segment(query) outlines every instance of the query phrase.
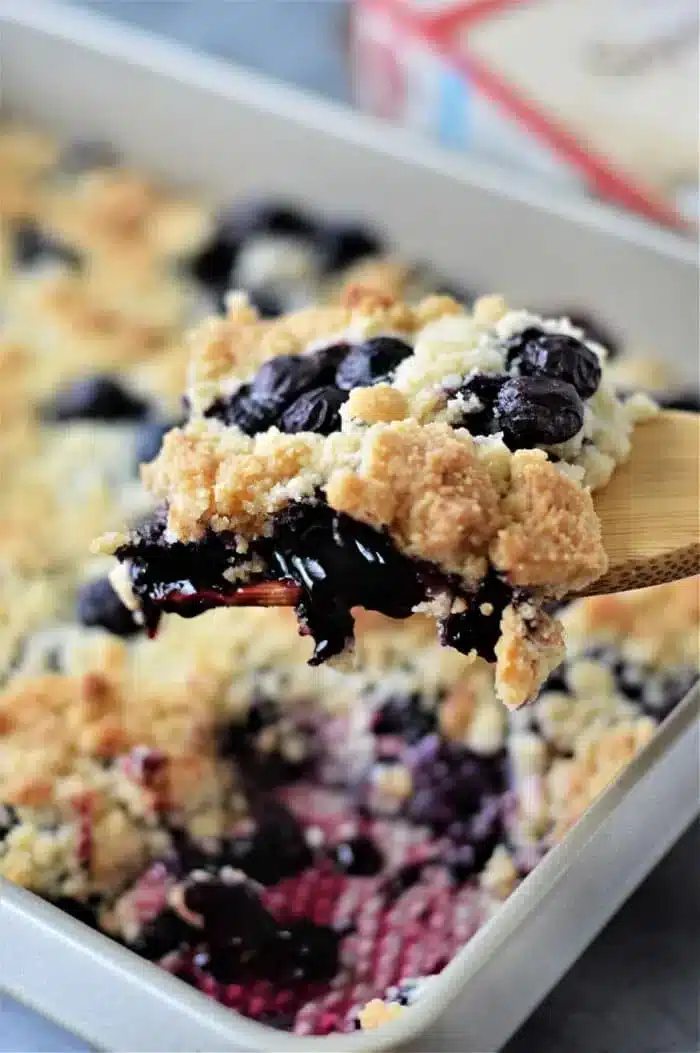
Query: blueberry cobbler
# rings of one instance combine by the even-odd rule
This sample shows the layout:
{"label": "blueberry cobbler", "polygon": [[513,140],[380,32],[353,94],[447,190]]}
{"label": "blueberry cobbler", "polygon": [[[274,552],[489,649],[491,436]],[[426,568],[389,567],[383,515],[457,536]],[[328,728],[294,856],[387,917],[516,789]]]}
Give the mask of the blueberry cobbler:
{"label": "blueberry cobbler", "polygon": [[511,707],[529,701],[564,654],[560,625],[548,612],[547,603],[590,586],[607,566],[590,490],[605,483],[629,451],[633,424],[654,413],[653,403],[642,395],[621,400],[604,374],[605,351],[570,323],[508,309],[499,297],[482,297],[470,311],[448,296],[430,296],[412,306],[385,293],[351,284],[339,305],[308,309],[266,322],[244,294],[229,296],[226,316],[208,320],[190,334],[192,357],[185,424],[166,435],[159,456],[142,470],[147,487],[159,506],[154,516],[130,531],[104,538],[101,551],[114,552],[122,564],[111,580],[126,605],[154,633],[163,611],[190,617],[215,606],[254,601],[296,605],[301,631],[314,637],[314,664],[345,654],[353,640],[353,608],[361,607],[401,619],[422,611],[435,616],[443,644],[496,663],[497,693]]}
{"label": "blueberry cobbler", "polygon": [[[424,995],[441,970],[643,744],[698,677],[698,582],[688,581],[633,595],[577,601],[563,610],[569,652],[532,705],[510,712],[496,697],[510,677],[490,665],[508,609],[529,642],[548,626],[559,657],[558,633],[530,579],[532,552],[515,529],[536,509],[587,517],[586,485],[598,485],[625,454],[632,424],[649,404],[612,395],[594,322],[546,322],[483,300],[468,313],[451,298],[426,298],[428,273],[388,257],[373,234],[267,203],[217,216],[198,200],[167,191],[125,166],[105,144],[81,142],[62,149],[41,133],[10,123],[0,129],[0,873],[233,1009],[278,1028],[309,1035],[379,1026]],[[436,531],[437,550],[416,554],[434,513],[434,487],[422,509],[409,482],[388,517],[381,465],[394,440],[399,461],[408,435],[418,436],[417,476],[424,481],[434,433],[439,471],[447,443],[458,479],[465,465],[484,486],[478,504],[508,518],[484,576],[485,539],[454,557],[450,530]],[[257,495],[251,447],[260,444],[262,482],[279,436],[310,461],[283,481],[270,535],[251,529],[270,512],[252,499],[225,524],[210,507],[212,477],[202,474],[199,526],[185,480],[189,455],[244,456]],[[258,576],[264,588],[296,589],[307,634],[299,635],[292,610],[220,607],[193,620],[167,617],[149,640],[162,605],[195,614]],[[112,558],[89,554],[90,538],[126,522],[123,579],[111,583]],[[597,573],[597,543],[583,550],[579,536],[564,560],[558,548],[554,566],[571,581]],[[559,391],[573,418],[518,394],[531,381]],[[355,631],[355,662],[343,669],[321,661]],[[194,353],[187,407],[180,404],[190,349]],[[377,521],[357,515],[372,493]],[[248,286],[249,299],[225,295],[231,284]],[[152,492],[140,486],[139,466],[147,462]],[[186,348],[183,332],[207,315]],[[531,682],[548,672],[536,655]],[[570,437],[551,429],[580,420]],[[363,292],[342,293],[345,275]],[[325,306],[298,313],[308,297]],[[353,624],[334,596],[353,605]],[[368,596],[383,614],[359,609]],[[295,309],[279,322],[260,318]],[[551,585],[555,567],[539,569]]]}

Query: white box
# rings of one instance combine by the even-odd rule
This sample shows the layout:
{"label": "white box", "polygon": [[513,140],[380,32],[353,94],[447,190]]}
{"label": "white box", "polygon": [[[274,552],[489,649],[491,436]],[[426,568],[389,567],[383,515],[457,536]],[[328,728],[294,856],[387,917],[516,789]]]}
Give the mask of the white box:
{"label": "white box", "polygon": [[[111,140],[135,160],[180,182],[197,184],[223,200],[245,193],[281,193],[331,211],[357,212],[380,226],[407,255],[432,261],[454,279],[505,291],[514,302],[589,304],[630,342],[654,348],[688,377],[696,373],[698,338],[697,270],[693,245],[672,235],[589,205],[551,207],[546,196],[524,194],[491,172],[441,154],[405,135],[176,47],[51,2],[0,0],[0,72],[3,104],[66,135],[98,135]],[[236,1015],[21,889],[0,883],[0,987],[103,1049],[123,1051],[262,1050],[274,1051],[423,1049],[473,1051],[497,1049],[522,1022],[698,812],[698,691],[674,711],[651,743],[443,972],[431,996],[379,1031],[313,1039],[287,1035]]]}

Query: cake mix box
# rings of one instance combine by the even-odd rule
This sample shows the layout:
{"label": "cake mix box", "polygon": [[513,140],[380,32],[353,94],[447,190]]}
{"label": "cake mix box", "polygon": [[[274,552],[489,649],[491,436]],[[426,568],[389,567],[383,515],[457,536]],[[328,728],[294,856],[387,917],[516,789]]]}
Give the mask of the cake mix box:
{"label": "cake mix box", "polygon": [[698,10],[697,0],[355,0],[351,38],[351,62],[356,103],[367,111],[429,134],[443,144],[548,180],[554,186],[592,195],[671,227],[691,229],[698,224]]}

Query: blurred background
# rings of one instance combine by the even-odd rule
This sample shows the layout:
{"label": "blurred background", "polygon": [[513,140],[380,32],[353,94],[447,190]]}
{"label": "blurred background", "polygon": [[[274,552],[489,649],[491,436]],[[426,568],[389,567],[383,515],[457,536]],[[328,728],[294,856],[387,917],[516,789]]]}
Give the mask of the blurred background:
{"label": "blurred background", "polygon": [[369,113],[418,131],[443,145],[513,170],[520,180],[545,180],[553,193],[593,196],[672,228],[695,229],[698,213],[698,0],[409,0],[82,0],[82,4],[327,97],[353,103]]}

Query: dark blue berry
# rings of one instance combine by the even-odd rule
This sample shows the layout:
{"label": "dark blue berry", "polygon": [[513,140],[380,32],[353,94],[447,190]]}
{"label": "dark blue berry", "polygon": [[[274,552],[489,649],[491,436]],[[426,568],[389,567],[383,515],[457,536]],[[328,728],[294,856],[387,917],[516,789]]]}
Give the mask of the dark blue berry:
{"label": "dark blue berry", "polygon": [[186,882],[184,890],[184,901],[187,908],[202,917],[204,921],[204,933],[207,940],[214,944],[222,945],[231,940],[239,940],[244,947],[254,949],[273,936],[278,928],[275,921],[263,905],[251,882],[239,875],[239,880],[226,881],[212,876]]}
{"label": "dark blue berry", "polygon": [[420,693],[414,693],[409,695],[389,698],[380,708],[375,715],[372,724],[372,730],[375,735],[399,736],[410,745],[416,743],[426,735],[435,730],[437,720],[435,709],[426,706]]}
{"label": "dark blue berry", "polygon": [[316,386],[324,363],[311,353],[310,355],[280,355],[270,359],[262,365],[253,379],[251,391],[252,397],[263,407],[279,412],[289,405],[303,393]]}
{"label": "dark blue berry", "polygon": [[236,228],[240,238],[248,238],[258,234],[265,234],[288,237],[296,237],[312,239],[316,236],[318,227],[316,221],[297,205],[283,202],[250,203],[230,213],[230,224]]}
{"label": "dark blue berry", "polygon": [[61,152],[58,163],[59,170],[68,175],[79,175],[89,170],[111,168],[116,167],[120,161],[120,156],[116,149],[108,143],[100,140],[75,140]]}
{"label": "dark blue berry", "polygon": [[30,220],[25,220],[17,228],[15,232],[14,249],[15,260],[18,267],[27,267],[37,263],[55,261],[66,264],[72,268],[78,268],[81,264],[81,255],[74,249],[62,243],[47,232],[42,230],[36,223]]}
{"label": "dark blue berry", "polygon": [[289,405],[280,418],[279,426],[281,431],[288,434],[295,434],[303,432],[311,432],[322,435],[328,435],[341,429],[340,408],[349,396],[347,391],[341,391],[336,387],[325,385],[306,392]]}
{"label": "dark blue berry", "polygon": [[165,435],[173,428],[179,426],[181,421],[146,420],[137,427],[135,437],[135,460],[137,465],[153,461],[159,454]]}
{"label": "dark blue berry", "polygon": [[227,425],[237,427],[247,435],[253,436],[266,430],[277,421],[276,411],[262,405],[252,394],[250,384],[246,383],[240,386],[231,396],[217,399],[205,412],[206,417],[220,420]]}
{"label": "dark blue berry", "polygon": [[361,835],[337,843],[331,851],[331,857],[336,868],[341,871],[351,876],[373,876],[381,872],[384,862],[384,857],[374,841],[365,835]]}
{"label": "dark blue berry", "polygon": [[97,929],[97,912],[94,906],[90,903],[76,900],[72,897],[64,896],[49,898],[49,902],[74,918],[93,929]]}
{"label": "dark blue berry", "polygon": [[252,879],[264,885],[273,885],[287,878],[295,876],[312,865],[313,857],[305,836],[303,827],[292,813],[279,802],[266,799],[259,808],[253,832],[248,835],[231,838],[222,847],[222,858],[226,864],[241,870]]}
{"label": "dark blue berry", "polygon": [[444,741],[436,734],[427,737],[407,753],[407,762],[411,771],[414,792],[408,803],[408,815],[415,822],[431,826],[438,831],[446,832],[455,822],[465,822],[478,813],[486,799],[502,792],[505,787],[503,768],[500,758],[483,757],[475,754],[462,745]]}
{"label": "dark blue berry", "polygon": [[379,336],[368,340],[352,349],[339,367],[336,376],[336,384],[341,388],[348,391],[356,387],[371,386],[380,382],[389,380],[398,364],[413,353],[410,345],[395,337]]}
{"label": "dark blue berry", "polygon": [[129,945],[132,950],[151,961],[158,961],[166,955],[177,950],[183,945],[189,944],[198,939],[198,930],[192,928],[172,908],[165,908],[151,920],[145,923],[135,941]]}
{"label": "dark blue berry", "polygon": [[322,227],[317,236],[324,268],[329,272],[345,269],[362,259],[380,254],[383,249],[382,241],[374,232],[359,224],[346,222],[331,222]]}
{"label": "dark blue berry", "polygon": [[124,637],[136,634],[140,631],[140,626],[134,619],[132,613],[122,602],[114,590],[108,578],[104,577],[86,583],[79,588],[77,600],[77,619],[83,625],[90,627],[100,627],[116,635]]}
{"label": "dark blue berry", "polygon": [[147,414],[149,407],[146,401],[128,390],[116,379],[107,375],[97,375],[75,382],[57,393],[52,402],[45,407],[43,412],[46,419],[52,421],[89,420],[112,421],[140,420]]}
{"label": "dark blue berry", "polygon": [[317,924],[307,918],[298,918],[279,928],[277,935],[261,952],[259,959],[259,968],[267,979],[280,982],[320,982],[332,980],[340,966],[340,935],[328,926]]}
{"label": "dark blue berry", "polygon": [[480,404],[479,408],[466,409],[458,425],[467,428],[472,435],[487,435],[492,434],[498,430],[495,409],[496,400],[503,386],[510,378],[508,374],[496,374],[475,372],[464,381],[459,389],[459,393],[467,400],[476,398]]}
{"label": "dark blue berry", "polygon": [[195,278],[205,286],[213,291],[223,307],[223,296],[230,286],[232,270],[240,249],[240,243],[234,232],[223,226],[217,230],[210,240],[197,253],[188,263]]}
{"label": "dark blue berry", "polygon": [[578,433],[583,425],[584,409],[581,399],[571,384],[546,377],[525,377],[510,379],[501,389],[496,404],[498,423],[503,432],[504,440],[511,450],[552,445],[564,442]]}
{"label": "dark blue berry", "polygon": [[594,394],[600,384],[602,369],[598,355],[576,338],[563,334],[545,332],[530,327],[514,338],[508,350],[508,366],[516,366],[522,376],[547,377],[571,384],[582,399],[588,398]]}

